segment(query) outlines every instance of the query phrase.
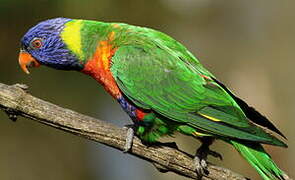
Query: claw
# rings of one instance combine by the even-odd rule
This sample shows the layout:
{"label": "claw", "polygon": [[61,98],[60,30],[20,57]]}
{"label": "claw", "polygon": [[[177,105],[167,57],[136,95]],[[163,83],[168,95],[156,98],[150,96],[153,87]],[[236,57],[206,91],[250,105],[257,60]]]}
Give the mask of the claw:
{"label": "claw", "polygon": [[209,149],[209,146],[213,143],[214,139],[212,138],[206,137],[208,138],[202,138],[201,140],[202,144],[198,149],[196,153],[196,155],[194,159],[194,162],[198,176],[199,180],[203,175],[208,175],[209,171],[207,169],[207,161],[206,163],[207,157],[208,155],[212,155],[214,157],[218,158],[222,160],[222,156],[220,153],[213,151]]}
{"label": "claw", "polygon": [[208,173],[207,167],[207,163],[206,160],[199,158],[201,157],[195,156],[194,160],[194,164],[196,168],[196,172],[198,176],[198,180],[199,179],[204,175],[207,175]]}
{"label": "claw", "polygon": [[19,114],[20,113],[15,110],[10,108],[7,108],[5,109],[4,110],[8,116],[10,120],[11,119],[14,123],[16,121]]}
{"label": "claw", "polygon": [[132,147],[134,135],[135,133],[133,127],[127,126],[124,127],[126,130],[127,128],[126,139],[123,151],[125,153],[127,153]]}
{"label": "claw", "polygon": [[223,158],[221,154],[215,151],[213,151],[209,149],[208,154],[209,155],[214,156],[212,157],[219,158],[221,160],[223,160]]}

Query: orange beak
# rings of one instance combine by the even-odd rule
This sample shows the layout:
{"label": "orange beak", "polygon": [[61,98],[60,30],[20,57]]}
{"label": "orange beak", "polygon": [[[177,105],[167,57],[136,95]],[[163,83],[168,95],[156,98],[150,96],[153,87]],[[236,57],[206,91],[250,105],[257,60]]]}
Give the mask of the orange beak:
{"label": "orange beak", "polygon": [[27,52],[25,50],[21,50],[19,54],[19,63],[21,68],[24,72],[28,74],[30,73],[28,69],[28,67],[39,67],[40,65],[40,63]]}

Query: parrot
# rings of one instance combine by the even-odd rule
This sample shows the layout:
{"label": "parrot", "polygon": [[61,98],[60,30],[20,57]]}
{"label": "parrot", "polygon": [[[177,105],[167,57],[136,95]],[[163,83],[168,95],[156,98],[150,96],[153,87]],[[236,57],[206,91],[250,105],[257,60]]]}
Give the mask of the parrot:
{"label": "parrot", "polygon": [[154,143],[164,136],[171,136],[176,132],[193,137],[203,143],[196,151],[194,162],[196,173],[201,177],[207,173],[207,155],[221,156],[208,148],[216,140],[221,140],[233,146],[248,163],[253,166],[264,180],[288,180],[288,175],[275,164],[271,157],[261,145],[265,144],[283,147],[287,147],[286,143],[274,136],[272,132],[276,133],[286,139],[284,135],[263,115],[236,95],[203,66],[198,59],[182,44],[168,35],[152,28],[142,27],[119,22],[108,22],[57,17],[40,22],[28,30],[22,38],[18,62],[21,68],[25,73],[29,74],[29,68],[44,65],[59,70],[68,70],[81,72],[95,79],[119,104],[133,122],[132,126],[128,127],[124,151],[128,152],[132,147],[132,140],[135,135],[146,143]]}

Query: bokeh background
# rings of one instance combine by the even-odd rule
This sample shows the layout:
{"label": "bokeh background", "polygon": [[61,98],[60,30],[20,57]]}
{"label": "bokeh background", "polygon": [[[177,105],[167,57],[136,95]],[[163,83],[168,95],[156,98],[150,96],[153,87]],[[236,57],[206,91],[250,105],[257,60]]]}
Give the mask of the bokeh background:
{"label": "bokeh background", "polygon": [[[18,66],[17,58],[19,49],[19,40],[28,29],[39,21],[59,16],[75,18],[122,22],[155,28],[172,36],[189,48],[201,61],[205,66],[237,94],[271,119],[288,138],[289,149],[266,146],[273,158],[290,176],[295,177],[294,169],[295,165],[295,119],[295,87],[294,62],[295,32],[294,12],[295,0],[258,0],[254,1],[236,0],[152,0],[148,1],[140,0],[50,0],[0,0],[0,17],[1,21],[0,30],[0,82],[8,84],[24,83],[30,86],[30,93],[38,97],[85,114],[122,126],[131,122],[114,100],[112,100],[94,80],[79,73],[58,71],[44,67],[37,69],[32,69],[30,76],[25,75]],[[15,123],[11,122],[4,113],[0,111],[0,180],[9,180],[116,180],[127,179],[131,180],[170,179],[187,179],[171,173],[161,174],[149,163],[100,144],[92,142],[22,118]],[[256,172],[228,145],[218,141],[212,148],[222,153],[224,157],[223,162],[214,159],[210,160],[254,179],[260,179]],[[198,141],[177,134],[175,139],[168,139],[168,141],[176,141],[182,150],[192,153],[199,146]]]}

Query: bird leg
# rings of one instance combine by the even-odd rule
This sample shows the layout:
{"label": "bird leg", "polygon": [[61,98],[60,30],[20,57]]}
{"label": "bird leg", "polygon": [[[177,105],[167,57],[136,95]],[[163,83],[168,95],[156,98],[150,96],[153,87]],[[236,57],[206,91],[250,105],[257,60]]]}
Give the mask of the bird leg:
{"label": "bird leg", "polygon": [[17,119],[17,117],[19,114],[20,113],[15,110],[11,108],[5,108],[4,110],[7,115],[8,115],[9,119],[13,121],[14,123]]}
{"label": "bird leg", "polygon": [[198,176],[198,177],[200,180],[203,175],[208,175],[207,164],[206,160],[208,155],[212,155],[213,156],[221,159],[222,161],[222,157],[221,154],[218,153],[209,149],[209,146],[213,143],[214,139],[213,137],[201,137],[203,138],[199,138],[202,144],[201,145],[198,149],[197,148],[196,154],[194,158],[194,162]]}
{"label": "bird leg", "polygon": [[127,129],[126,137],[125,142],[124,149],[123,147],[123,152],[126,153],[132,148],[133,141],[135,134],[135,127],[132,123],[131,125],[128,125],[124,126],[124,129]]}

